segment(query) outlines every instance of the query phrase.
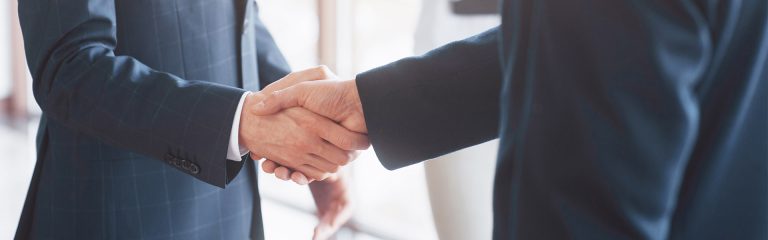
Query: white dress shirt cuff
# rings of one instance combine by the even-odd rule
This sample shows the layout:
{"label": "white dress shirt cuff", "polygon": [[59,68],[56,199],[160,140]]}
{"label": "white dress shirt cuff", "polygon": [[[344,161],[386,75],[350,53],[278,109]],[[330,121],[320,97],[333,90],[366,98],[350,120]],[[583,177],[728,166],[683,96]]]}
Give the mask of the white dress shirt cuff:
{"label": "white dress shirt cuff", "polygon": [[240,119],[244,102],[246,96],[251,92],[247,92],[242,95],[236,110],[231,130],[229,144],[228,143],[227,159],[234,161],[241,161],[242,156],[243,156],[249,152],[247,148],[240,146],[239,141],[239,131]]}

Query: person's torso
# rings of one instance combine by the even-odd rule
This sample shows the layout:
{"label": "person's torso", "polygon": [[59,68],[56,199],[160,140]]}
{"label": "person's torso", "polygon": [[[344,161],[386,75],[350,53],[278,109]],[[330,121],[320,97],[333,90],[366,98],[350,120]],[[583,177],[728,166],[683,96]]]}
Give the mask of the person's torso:
{"label": "person's torso", "polygon": [[[504,2],[500,57],[505,78],[502,89],[501,145],[495,190],[495,239],[525,239],[533,237],[613,239],[617,238],[686,239],[765,239],[768,235],[768,84],[768,7],[764,1],[720,1],[676,3],[680,8],[668,8],[669,12],[648,12],[644,3],[622,9],[610,1],[586,1],[573,3],[519,0]],[[621,57],[623,49],[631,49],[632,42],[655,41],[657,37],[681,41],[701,41],[703,50],[659,43],[643,54],[669,54],[658,57],[659,62],[648,63]],[[675,17],[654,19],[656,25],[603,21],[599,8],[611,8],[626,15],[622,19],[651,19],[654,15]],[[686,29],[666,22],[684,21],[690,18],[707,26],[686,33],[699,38],[673,38]],[[637,30],[663,34],[645,39],[630,39],[619,32],[604,31],[617,24],[628,33]],[[659,84],[656,76],[697,76],[690,84],[682,78]],[[616,60],[600,66],[589,65],[602,58]],[[699,72],[686,72],[692,64],[700,64]],[[689,88],[674,88],[664,84],[689,84]],[[633,103],[633,109],[622,109],[621,101]],[[656,177],[671,181],[660,188]],[[669,119],[652,123],[642,122],[648,119]],[[673,146],[685,138],[686,146]],[[698,62],[686,61],[690,57],[704,60]],[[680,136],[676,140],[657,136]],[[632,199],[636,202],[623,202],[615,199]],[[659,142],[642,141],[657,138]],[[671,166],[656,169],[651,166]]]}
{"label": "person's torso", "polygon": [[[33,214],[32,237],[43,239],[247,239],[253,234],[257,239],[262,234],[255,164],[248,162],[235,179],[223,189],[202,182],[162,161],[127,150],[70,129],[44,116],[44,122],[41,126],[39,151],[40,177],[34,198],[34,211],[24,214]],[[243,19],[252,16],[255,7],[253,1],[241,0],[119,0],[115,2],[117,22],[117,47],[114,54],[134,57],[155,70],[171,73],[187,80],[208,81],[230,86],[242,87],[245,78],[245,85],[258,87],[255,45],[251,31],[242,31],[249,27]],[[189,99],[189,104],[194,104],[194,99]]]}
{"label": "person's torso", "polygon": [[117,42],[116,55],[127,55],[135,58],[153,69],[170,73],[187,80],[209,81],[231,86],[241,86],[245,80],[246,85],[259,79],[252,71],[240,72],[244,69],[255,69],[255,40],[246,38],[248,34],[254,32],[251,26],[243,19],[253,17],[254,3],[248,0],[199,0],[187,1],[165,0],[161,1],[145,0],[120,0],[115,3],[117,23]]}

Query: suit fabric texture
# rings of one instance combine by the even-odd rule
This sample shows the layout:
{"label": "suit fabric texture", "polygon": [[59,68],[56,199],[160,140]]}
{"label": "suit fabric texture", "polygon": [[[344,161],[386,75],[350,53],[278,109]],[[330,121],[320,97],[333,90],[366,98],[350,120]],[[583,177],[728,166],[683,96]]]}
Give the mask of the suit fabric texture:
{"label": "suit fabric texture", "polygon": [[422,56],[404,59],[356,76],[371,143],[385,168],[396,169],[494,138],[501,138],[494,190],[494,239],[768,239],[768,62],[768,3],[764,1],[651,1],[598,0],[570,1],[504,0],[502,6],[502,25],[471,38],[446,45]]}
{"label": "suit fabric texture", "polygon": [[256,2],[244,0],[70,0],[63,1],[21,0],[19,10],[28,62],[34,81],[34,95],[43,112],[39,131],[37,164],[16,235],[20,239],[263,239],[255,165],[246,159],[240,162],[226,160],[226,154],[233,118],[240,98],[246,90],[255,91],[290,72],[287,63],[259,18]]}

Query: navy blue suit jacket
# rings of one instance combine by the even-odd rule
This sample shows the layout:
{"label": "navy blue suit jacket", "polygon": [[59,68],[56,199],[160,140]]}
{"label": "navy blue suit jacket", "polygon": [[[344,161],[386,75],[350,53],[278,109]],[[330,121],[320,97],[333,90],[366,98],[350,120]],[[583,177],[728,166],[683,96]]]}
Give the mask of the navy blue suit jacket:
{"label": "navy blue suit jacket", "polygon": [[471,38],[444,46],[423,56],[405,59],[358,75],[357,83],[372,144],[385,167],[394,169],[498,137],[500,142],[494,193],[494,239],[768,239],[768,1],[676,1],[588,0],[576,1],[508,0],[502,2],[502,26]]}
{"label": "navy blue suit jacket", "polygon": [[17,233],[16,239],[225,239],[263,238],[255,167],[252,161],[227,161],[226,154],[233,118],[238,102],[245,90],[257,90],[289,72],[286,62],[258,17],[255,2],[247,0],[20,0],[19,9],[28,62],[34,81],[34,95],[43,112],[38,138],[38,160]]}

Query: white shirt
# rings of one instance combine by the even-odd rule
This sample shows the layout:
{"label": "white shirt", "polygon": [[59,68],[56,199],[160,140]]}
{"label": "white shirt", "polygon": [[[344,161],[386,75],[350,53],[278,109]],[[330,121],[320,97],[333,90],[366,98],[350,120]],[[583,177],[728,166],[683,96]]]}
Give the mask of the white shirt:
{"label": "white shirt", "polygon": [[247,92],[242,95],[236,110],[231,130],[229,144],[228,143],[227,159],[234,161],[241,161],[242,157],[250,151],[246,148],[239,145],[239,131],[240,119],[245,98],[251,92]]}

